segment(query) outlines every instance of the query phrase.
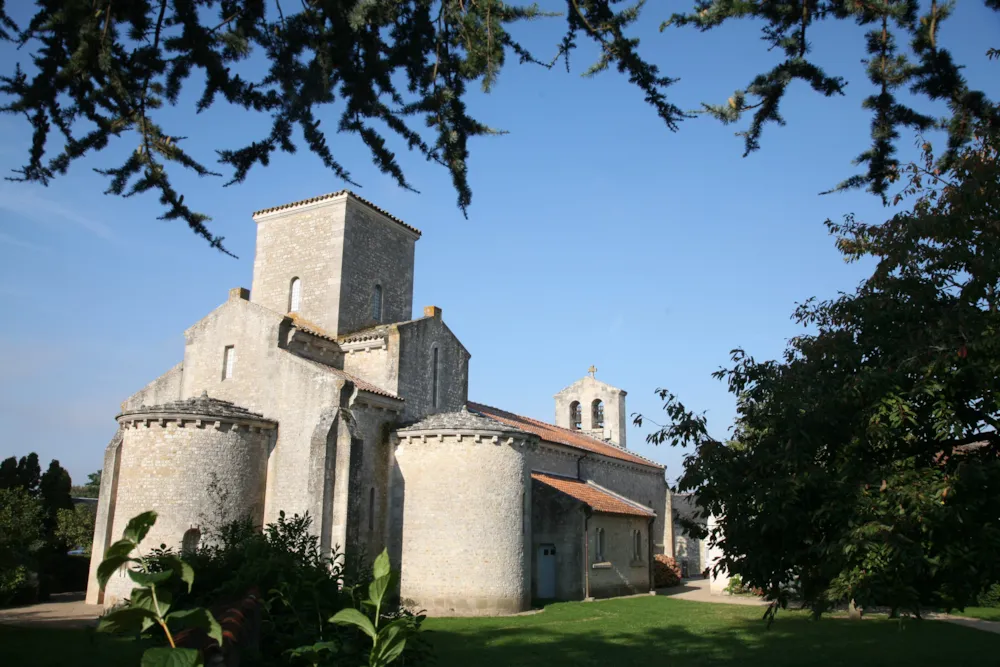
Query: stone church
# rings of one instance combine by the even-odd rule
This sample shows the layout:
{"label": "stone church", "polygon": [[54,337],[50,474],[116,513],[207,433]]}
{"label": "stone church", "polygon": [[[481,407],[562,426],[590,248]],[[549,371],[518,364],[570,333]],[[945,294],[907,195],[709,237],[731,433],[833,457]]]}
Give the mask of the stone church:
{"label": "stone church", "polygon": [[[93,577],[101,556],[133,515],[153,508],[160,516],[146,540],[183,550],[197,548],[207,513],[249,514],[258,526],[275,520],[279,512],[307,514],[325,552],[343,554],[348,565],[386,549],[401,572],[400,594],[405,603],[437,615],[487,615],[527,610],[533,599],[581,599],[650,591],[653,554],[673,552],[669,495],[662,466],[627,450],[625,392],[596,379],[593,371],[556,394],[554,425],[468,400],[470,352],[446,325],[440,308],[430,306],[413,319],[414,250],[420,231],[347,190],[255,212],[256,248],[251,289],[233,288],[224,303],[185,331],[184,360],[122,403],[117,432],[106,449],[87,602],[109,605],[129,594],[131,583],[119,573],[101,594]],[[223,507],[208,489],[224,488]]]}

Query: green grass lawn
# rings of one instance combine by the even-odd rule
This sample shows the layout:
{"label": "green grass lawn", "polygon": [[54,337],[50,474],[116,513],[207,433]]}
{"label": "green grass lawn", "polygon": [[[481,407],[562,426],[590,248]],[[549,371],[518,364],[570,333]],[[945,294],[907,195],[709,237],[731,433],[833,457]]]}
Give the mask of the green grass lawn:
{"label": "green grass lawn", "polygon": [[1000,636],[938,621],[893,621],[869,618],[859,622],[828,617],[814,623],[802,612],[782,611],[770,629],[760,620],[763,608],[691,602],[660,597],[644,597],[588,603],[553,603],[540,614],[505,618],[430,619],[426,622],[439,664],[444,667],[577,666],[593,665],[603,667],[670,665],[685,667],[728,665],[780,667],[809,665],[847,667],[866,665],[990,666],[1000,664]]}
{"label": "green grass lawn", "polygon": [[951,611],[953,615],[980,619],[990,621],[1000,621],[1000,608],[994,607],[968,607],[961,611]]}
{"label": "green grass lawn", "polygon": [[[562,666],[641,667],[730,665],[780,667],[822,666],[849,667],[871,666],[990,667],[1000,664],[1000,636],[938,621],[894,621],[872,618],[857,622],[829,617],[813,623],[804,612],[782,611],[769,630],[761,620],[763,608],[690,602],[660,597],[641,597],[590,603],[554,603],[538,614],[504,618],[428,619],[425,626],[436,655],[435,667],[557,667]],[[0,625],[0,666],[64,667],[138,667],[144,646],[135,641],[82,630],[43,628],[16,628]],[[983,609],[997,618],[997,609]]]}
{"label": "green grass lawn", "polygon": [[92,629],[70,629],[37,627],[25,628],[0,625],[0,666],[19,667],[139,667],[145,645],[133,639],[97,633]]}

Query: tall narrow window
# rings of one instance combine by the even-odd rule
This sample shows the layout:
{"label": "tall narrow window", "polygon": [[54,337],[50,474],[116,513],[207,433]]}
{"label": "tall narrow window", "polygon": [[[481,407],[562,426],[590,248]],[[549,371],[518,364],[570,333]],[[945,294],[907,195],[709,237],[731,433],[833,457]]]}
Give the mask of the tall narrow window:
{"label": "tall narrow window", "polygon": [[289,302],[288,312],[299,312],[301,296],[301,282],[299,278],[295,276],[290,283]]}
{"label": "tall narrow window", "polygon": [[597,528],[595,532],[595,562],[604,562],[605,558],[604,549],[605,551],[605,545],[604,528]]}
{"label": "tall narrow window", "polygon": [[223,380],[229,379],[233,377],[235,358],[235,351],[234,346],[226,346],[224,352],[224,357]]}
{"label": "tall narrow window", "polygon": [[574,430],[579,430],[582,426],[582,411],[580,403],[577,401],[573,401],[570,406],[570,428]]}
{"label": "tall narrow window", "polygon": [[368,528],[371,532],[374,528],[375,502],[375,490],[372,486],[369,493],[368,522]]}
{"label": "tall narrow window", "polygon": [[641,531],[635,530],[633,533],[633,560],[638,561],[642,561],[642,536]]}
{"label": "tall narrow window", "polygon": [[432,351],[432,406],[436,408],[438,405],[438,375],[439,355],[439,351],[437,347],[434,347]]}
{"label": "tall narrow window", "polygon": [[380,322],[382,321],[383,300],[383,291],[380,285],[376,284],[373,291],[372,302],[372,316],[375,321]]}
{"label": "tall narrow window", "polygon": [[599,399],[595,399],[592,404],[592,428],[597,429],[604,427],[604,403]]}

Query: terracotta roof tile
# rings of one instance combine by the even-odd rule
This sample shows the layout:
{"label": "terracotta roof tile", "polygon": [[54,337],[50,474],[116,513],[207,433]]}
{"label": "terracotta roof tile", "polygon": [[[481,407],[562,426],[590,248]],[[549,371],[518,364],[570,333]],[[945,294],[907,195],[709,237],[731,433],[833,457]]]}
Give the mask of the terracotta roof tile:
{"label": "terracotta roof tile", "polygon": [[647,508],[611,493],[593,484],[575,479],[540,473],[532,473],[532,479],[563,493],[591,507],[595,512],[612,514],[647,517],[654,517],[655,513]]}
{"label": "terracotta roof tile", "polygon": [[543,440],[563,445],[644,466],[663,470],[664,466],[605,442],[581,433],[481,404],[469,402],[469,409],[480,414],[539,436]]}
{"label": "terracotta roof tile", "polygon": [[353,199],[362,203],[419,236],[421,235],[420,230],[406,223],[368,200],[361,197],[349,190],[345,189],[339,191],[292,202],[285,204],[256,211],[253,213],[253,217],[265,214],[288,209],[298,206],[304,205],[336,198],[345,195]]}
{"label": "terracotta roof tile", "polygon": [[335,342],[337,342],[337,338],[319,326],[305,319],[294,313],[291,313],[287,315],[295,327],[310,334]]}

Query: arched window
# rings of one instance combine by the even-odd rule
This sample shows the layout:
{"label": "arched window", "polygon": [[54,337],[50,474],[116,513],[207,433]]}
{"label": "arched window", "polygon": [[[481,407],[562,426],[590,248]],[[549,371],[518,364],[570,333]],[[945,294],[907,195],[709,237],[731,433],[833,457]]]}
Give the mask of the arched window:
{"label": "arched window", "polygon": [[368,527],[369,531],[374,529],[375,501],[375,488],[371,486],[369,494],[368,521]]}
{"label": "arched window", "polygon": [[196,552],[199,546],[201,534],[199,529],[195,528],[191,528],[184,533],[182,540],[182,553],[187,554],[192,554]]}
{"label": "arched window", "polygon": [[605,551],[605,536],[603,528],[597,528],[595,532],[595,562],[604,562],[605,558],[604,549]]}
{"label": "arched window", "polygon": [[301,282],[298,277],[294,277],[291,281],[289,295],[289,303],[288,312],[298,312],[300,308],[301,294]]}
{"label": "arched window", "polygon": [[640,530],[635,530],[633,533],[633,560],[638,561],[642,561],[642,535]]}
{"label": "arched window", "polygon": [[577,430],[582,427],[582,411],[580,403],[577,401],[573,401],[570,405],[570,429]]}
{"label": "arched window", "polygon": [[382,287],[378,284],[376,284],[373,291],[372,302],[372,316],[375,321],[380,322],[382,321],[383,300],[383,292]]}
{"label": "arched window", "polygon": [[604,403],[599,399],[595,399],[592,403],[591,409],[592,413],[592,428],[596,429],[604,427]]}
{"label": "arched window", "polygon": [[437,346],[432,348],[432,389],[432,406],[436,408],[438,406],[439,360],[439,350]]}

